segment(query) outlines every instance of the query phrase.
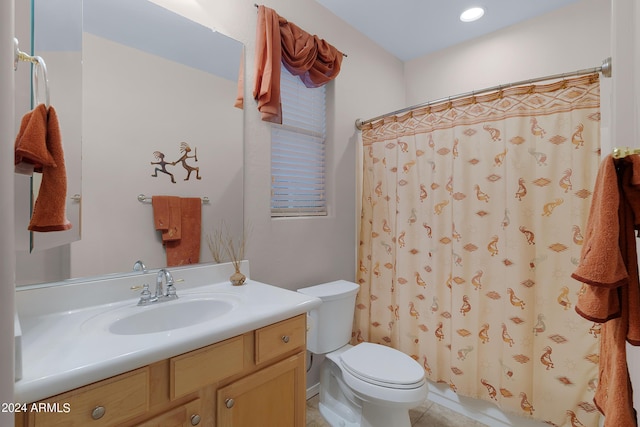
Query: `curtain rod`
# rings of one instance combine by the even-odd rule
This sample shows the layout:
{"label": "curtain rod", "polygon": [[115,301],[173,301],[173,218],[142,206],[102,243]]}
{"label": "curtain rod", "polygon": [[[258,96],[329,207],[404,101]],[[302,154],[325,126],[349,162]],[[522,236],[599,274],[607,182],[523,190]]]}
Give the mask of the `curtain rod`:
{"label": "curtain rod", "polygon": [[362,129],[363,125],[391,116],[407,112],[432,105],[467,97],[489,92],[499,91],[511,87],[529,84],[549,80],[560,79],[594,73],[601,73],[605,77],[611,77],[612,68],[611,61],[611,56],[602,61],[602,66],[577,71],[569,73],[564,73],[525,80],[504,85],[500,85],[487,88],[481,90],[468,92],[448,97],[441,98],[401,109],[366,120],[356,119],[355,125],[358,130]]}
{"label": "curtain rod", "polygon": [[[259,6],[257,3],[254,3],[254,6],[257,8],[259,8],[260,4]],[[348,55],[344,53],[342,53],[343,57],[348,57]]]}

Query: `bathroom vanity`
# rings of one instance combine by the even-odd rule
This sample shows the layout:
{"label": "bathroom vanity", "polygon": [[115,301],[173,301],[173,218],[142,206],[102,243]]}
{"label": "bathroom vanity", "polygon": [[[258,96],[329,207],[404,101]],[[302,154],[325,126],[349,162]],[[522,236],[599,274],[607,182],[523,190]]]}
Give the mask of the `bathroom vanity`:
{"label": "bathroom vanity", "polygon": [[[116,300],[96,306],[91,305],[68,311],[58,303],[52,313],[43,314],[39,299],[57,291],[64,300],[74,285],[32,290],[34,294],[18,296],[18,304],[23,332],[23,378],[16,382],[16,403],[21,402],[23,412],[16,412],[16,427],[59,426],[254,426],[258,425],[305,426],[305,408],[306,312],[320,304],[319,299],[249,280],[245,286],[233,287],[228,282],[200,285],[198,281],[205,269],[209,279],[213,276],[228,277],[226,264],[172,270],[177,280],[178,300],[164,303],[161,310],[186,310],[198,313],[200,303],[192,301],[230,301],[231,306],[212,318],[183,314],[193,324],[169,323],[160,327],[152,316],[153,331],[145,329],[145,307],[136,306],[136,298],[118,302],[116,287],[130,292],[156,276],[152,274],[132,276],[120,284],[121,279],[82,285],[104,298]],[[136,325],[114,328],[116,324],[126,324],[130,318]],[[208,312],[216,305],[203,305]],[[23,306],[27,298],[31,304]]]}

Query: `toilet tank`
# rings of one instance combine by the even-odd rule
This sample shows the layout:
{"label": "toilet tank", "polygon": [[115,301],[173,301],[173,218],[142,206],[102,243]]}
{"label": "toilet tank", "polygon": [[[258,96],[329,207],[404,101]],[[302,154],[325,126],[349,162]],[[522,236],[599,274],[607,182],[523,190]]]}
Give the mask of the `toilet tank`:
{"label": "toilet tank", "polygon": [[359,285],[343,280],[298,289],[298,292],[321,299],[323,304],[309,312],[307,338],[307,349],[316,354],[322,354],[331,352],[349,343],[352,331],[354,315],[356,295],[359,289]]}

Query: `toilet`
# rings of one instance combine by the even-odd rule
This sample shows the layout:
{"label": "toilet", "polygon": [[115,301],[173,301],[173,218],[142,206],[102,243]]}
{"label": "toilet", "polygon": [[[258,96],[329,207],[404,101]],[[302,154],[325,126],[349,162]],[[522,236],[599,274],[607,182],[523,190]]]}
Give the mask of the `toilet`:
{"label": "toilet", "polygon": [[320,390],[319,409],[321,414],[332,427],[410,427],[409,410],[423,403],[427,396],[427,384],[423,367],[411,357],[395,349],[382,345],[364,342],[354,346],[350,344],[356,296],[360,286],[351,282],[341,280],[300,289],[298,292],[319,298],[323,303],[308,314],[307,338],[307,348],[312,354],[326,355],[320,369]]}

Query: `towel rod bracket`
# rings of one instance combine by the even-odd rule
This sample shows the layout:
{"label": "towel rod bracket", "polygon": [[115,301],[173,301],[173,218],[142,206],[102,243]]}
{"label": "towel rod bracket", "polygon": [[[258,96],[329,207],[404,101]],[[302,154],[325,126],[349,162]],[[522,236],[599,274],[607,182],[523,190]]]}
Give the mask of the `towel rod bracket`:
{"label": "towel rod bracket", "polygon": [[19,43],[18,39],[14,37],[13,42],[14,40],[14,71],[17,71],[18,65],[21,56],[21,52],[19,49]]}

